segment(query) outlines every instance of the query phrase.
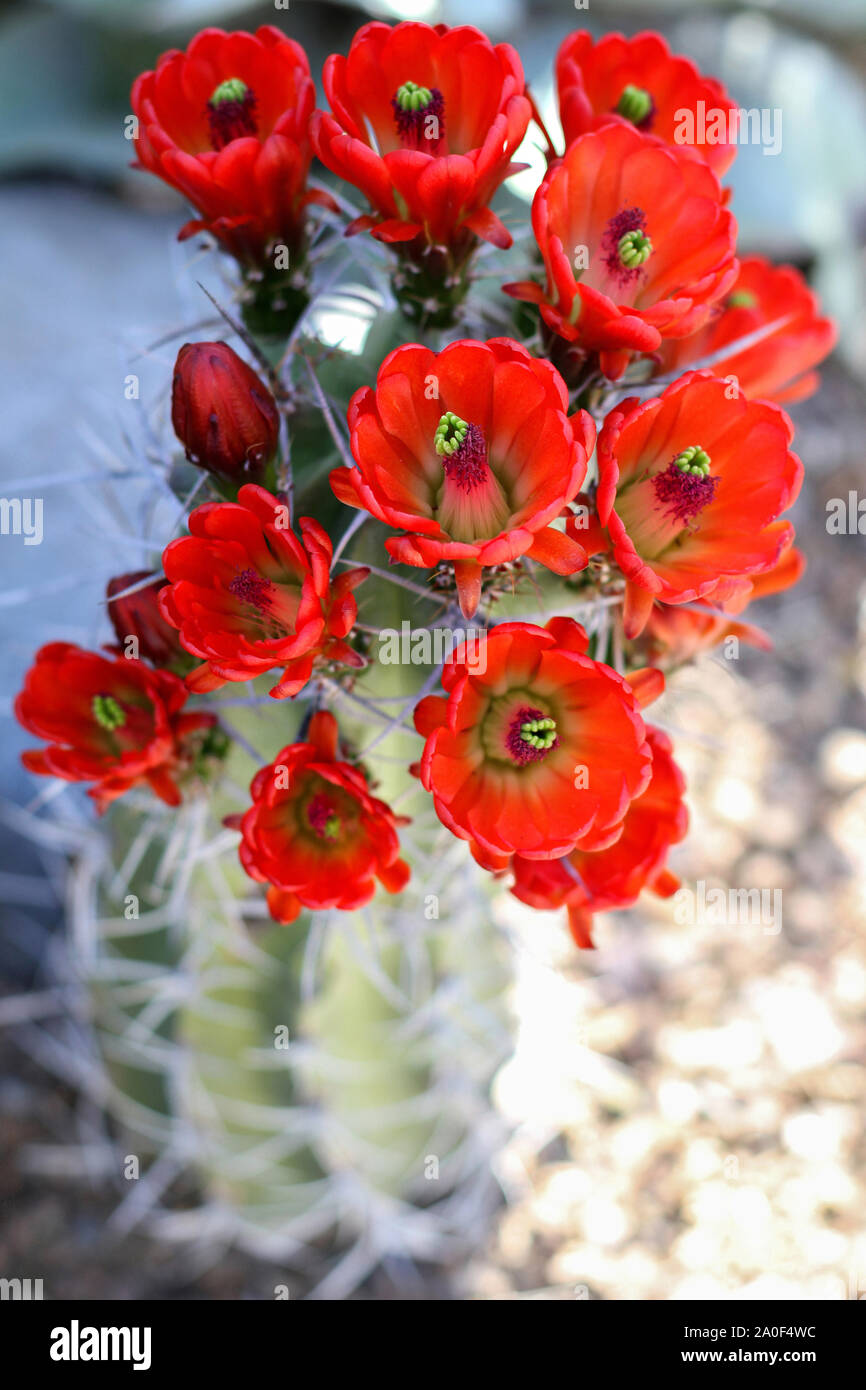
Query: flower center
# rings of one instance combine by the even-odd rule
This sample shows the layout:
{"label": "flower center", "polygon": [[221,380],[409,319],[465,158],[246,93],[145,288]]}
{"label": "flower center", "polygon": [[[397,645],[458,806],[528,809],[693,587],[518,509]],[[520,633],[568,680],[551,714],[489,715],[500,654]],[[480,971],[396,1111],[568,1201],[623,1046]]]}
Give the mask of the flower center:
{"label": "flower center", "polygon": [[392,104],[397,130],[401,143],[404,147],[436,154],[439,150],[445,127],[444,99],[440,90],[419,85],[411,81],[406,81],[400,86],[392,99]]}
{"label": "flower center", "polygon": [[641,208],[627,208],[609,220],[601,244],[605,267],[611,277],[617,281],[619,286],[632,283],[641,273],[641,269],[653,251],[652,243],[646,232],[646,217]]}
{"label": "flower center", "polygon": [[748,291],[742,290],[735,291],[727,298],[726,307],[730,309],[737,308],[753,308],[758,303],[755,295]]}
{"label": "flower center", "polygon": [[98,694],[93,696],[91,707],[94,719],[104,729],[111,732],[126,725],[126,714],[118,702],[112,696]]}
{"label": "flower center", "polygon": [[699,446],[694,445],[685,449],[670,462],[666,470],[656,475],[652,481],[657,501],[666,513],[678,522],[686,524],[702,511],[714,498],[719,478],[710,476],[710,456]]}
{"label": "flower center", "polygon": [[271,606],[271,596],[272,586],[271,582],[249,567],[242,571],[230,582],[228,587],[230,592],[243,603],[248,604],[260,612],[267,612]]}
{"label": "flower center", "polygon": [[469,492],[486,481],[488,475],[487,448],[483,433],[479,427],[463,420],[451,411],[441,415],[434,437],[434,446],[437,454],[442,458],[445,475],[465,492]]}
{"label": "flower center", "polygon": [[245,136],[254,136],[258,134],[258,127],[255,117],[256,97],[250,88],[239,78],[228,78],[216,87],[207,104],[211,142],[214,150],[219,151],[236,139]]}
{"label": "flower center", "polygon": [[538,709],[524,707],[517,711],[510,723],[506,737],[506,748],[513,761],[522,766],[543,759],[549,751],[558,744],[558,738],[555,720]]}
{"label": "flower center", "polygon": [[647,91],[629,83],[623,90],[614,110],[637,127],[643,129],[650,128],[655,112],[655,104],[651,96]]}
{"label": "flower center", "polygon": [[319,838],[331,841],[335,841],[339,838],[342,825],[341,819],[333,803],[325,793],[317,792],[310,802],[307,808],[307,819],[310,826]]}

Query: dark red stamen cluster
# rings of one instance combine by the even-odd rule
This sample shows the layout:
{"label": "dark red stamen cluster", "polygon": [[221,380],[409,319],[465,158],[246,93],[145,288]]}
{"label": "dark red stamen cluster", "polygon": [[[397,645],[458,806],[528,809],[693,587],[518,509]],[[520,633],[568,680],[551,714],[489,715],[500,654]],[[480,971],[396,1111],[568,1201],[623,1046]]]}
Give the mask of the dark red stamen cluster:
{"label": "dark red stamen cluster", "polygon": [[219,152],[237,138],[258,135],[258,126],[255,116],[256,98],[252,90],[247,88],[242,98],[235,100],[225,99],[217,101],[209,101],[207,108],[211,143],[214,150]]}
{"label": "dark red stamen cluster", "polygon": [[521,766],[539,761],[557,747],[559,740],[557,735],[548,748],[535,748],[520,735],[523,725],[532,721],[545,718],[545,712],[537,708],[529,707],[521,707],[514,716],[509,726],[505,741],[507,750],[512,759]]}
{"label": "dark red stamen cluster", "polygon": [[443,468],[447,478],[455,483],[465,492],[469,492],[486,480],[488,471],[486,442],[483,433],[479,427],[471,423],[467,427],[466,434],[458,449],[452,454],[442,458]]}
{"label": "dark red stamen cluster", "polygon": [[323,792],[317,792],[311,800],[307,808],[307,819],[309,824],[319,838],[335,839],[339,833],[340,819],[332,800]]}
{"label": "dark red stamen cluster", "polygon": [[271,582],[252,569],[248,568],[240,572],[230,583],[228,587],[231,593],[242,602],[250,605],[260,611],[265,611],[271,606],[270,592],[272,587]]}
{"label": "dark red stamen cluster", "polygon": [[632,231],[646,232],[646,215],[639,207],[625,209],[609,220],[601,242],[601,249],[604,259],[604,263],[610,275],[616,278],[621,285],[632,283],[642,272],[643,267],[639,265],[630,268],[623,264],[620,254],[620,241],[625,234]]}
{"label": "dark red stamen cluster", "polygon": [[444,98],[439,88],[430,88],[430,102],[418,109],[405,109],[395,97],[391,102],[398,134],[404,148],[419,150],[432,154],[438,153],[445,134],[445,121]]}
{"label": "dark red stamen cluster", "polygon": [[719,480],[718,476],[698,476],[685,472],[672,460],[666,469],[653,478],[653,485],[658,503],[679,522],[686,524],[696,516],[713,500]]}

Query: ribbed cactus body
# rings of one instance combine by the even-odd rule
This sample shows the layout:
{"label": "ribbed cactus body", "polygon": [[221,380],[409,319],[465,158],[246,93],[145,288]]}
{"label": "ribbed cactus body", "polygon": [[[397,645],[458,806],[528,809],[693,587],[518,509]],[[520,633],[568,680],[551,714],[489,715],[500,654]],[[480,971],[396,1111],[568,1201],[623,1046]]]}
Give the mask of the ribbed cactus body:
{"label": "ribbed cactus body", "polygon": [[[223,797],[193,800],[178,813],[127,799],[108,814],[101,858],[80,860],[73,875],[72,910],[79,940],[90,942],[81,966],[90,983],[97,1036],[110,1085],[107,1108],[120,1121],[124,1153],[140,1155],[142,1174],[159,1162],[199,1174],[202,1192],[200,1223],[215,1222],[222,1236],[276,1259],[310,1242],[333,1254],[362,1244],[370,1266],[389,1254],[448,1260],[481,1230],[493,1191],[488,1162],[501,1136],[488,1099],[490,1080],[508,1049],[505,954],[490,922],[489,899],[466,851],[428,813],[412,826],[413,880],[399,899],[382,895],[360,912],[306,913],[288,928],[270,923],[259,894],[237,865],[236,836],[213,819]],[[185,1226],[195,1232],[195,1214],[185,1213]]]}

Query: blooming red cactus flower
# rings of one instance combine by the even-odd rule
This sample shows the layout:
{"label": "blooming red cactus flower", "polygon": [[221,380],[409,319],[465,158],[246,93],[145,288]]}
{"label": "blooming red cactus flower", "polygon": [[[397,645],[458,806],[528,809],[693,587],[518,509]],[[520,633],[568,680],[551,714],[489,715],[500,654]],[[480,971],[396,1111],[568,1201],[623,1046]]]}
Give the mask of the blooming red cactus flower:
{"label": "blooming red cactus flower", "polygon": [[652,606],[645,630],[650,660],[667,669],[681,665],[733,638],[766,651],[771,650],[772,644],[766,633],[758,627],[738,621],[725,612],[657,603]]}
{"label": "blooming red cactus flower", "polygon": [[689,59],[672,53],[663,37],[655,32],[642,32],[629,39],[618,33],[607,34],[596,41],[586,29],[571,33],[560,46],[555,65],[560,114],[566,146],[581,135],[610,122],[624,121],[666,143],[696,153],[708,163],[721,178],[736,156],[736,107],[718,81],[702,75]]}
{"label": "blooming red cactus flower", "polygon": [[706,164],[673,146],[664,146],[625,122],[613,123],[579,137],[550,169],[532,201],[532,225],[547,273],[546,288],[531,280],[504,286],[513,297],[537,303],[544,321],[557,334],[588,352],[599,352],[601,369],[611,380],[620,377],[632,354],[656,351],[663,338],[693,334],[705,321],[713,304],[731,288],[736,277],[735,242],[736,226],[716,176]]}
{"label": "blooming red cactus flower", "polygon": [[789,448],[793,433],[790,419],[774,404],[748,400],[709,372],[688,372],[658,397],[641,403],[629,398],[609,413],[599,436],[597,509],[600,522],[607,530],[613,555],[626,579],[624,626],[627,638],[642,632],[655,599],[670,604],[704,599],[725,606],[738,595],[751,593],[751,578],[773,568],[794,537],[791,524],[777,519],[796,499],[804,473],[799,459]]}
{"label": "blooming red cactus flower", "polygon": [[216,724],[214,714],[181,713],[189,695],[181,679],[167,671],[154,670],[139,660],[91,652],[61,641],[40,648],[14,705],[16,719],[24,728],[49,742],[48,748],[22,753],[24,767],[35,773],[71,781],[94,782],[90,792],[100,811],[136,784],[147,783],[159,798],[173,807],[182,801],[176,778],[190,766],[194,754],[188,736]]}
{"label": "blooming red cactus flower", "polygon": [[246,266],[263,266],[274,244],[283,244],[293,253],[304,245],[304,209],[312,202],[334,203],[327,194],[305,187],[312,156],[308,127],[315,102],[315,91],[304,49],[273,26],[261,26],[255,34],[208,28],[195,35],[185,52],[170,50],[161,56],[155,69],[141,74],[132,87],[131,104],[139,125],[135,141],[138,164],[180,191],[201,215],[181,228],[180,240],[202,230],[212,233],[228,252]]}
{"label": "blooming red cactus flower", "polygon": [[153,577],[150,569],[116,576],[109,581],[106,591],[108,613],[118,641],[120,654],[145,660],[157,667],[172,667],[187,660],[174,629],[167,623],[159,608],[158,595],[167,582],[163,576]]}
{"label": "blooming red cactus flower", "polygon": [[550,525],[581,486],[596,437],[593,421],[584,410],[569,418],[567,388],[556,370],[508,338],[483,342],[462,339],[437,354],[417,344],[402,346],[390,354],[380,369],[375,390],[365,387],[354,394],[348,411],[352,450],[358,468],[336,468],[330,479],[338,499],[406,532],[384,542],[392,561],[419,567],[434,567],[441,561],[453,562],[462,611],[471,618],[479,602],[483,568],[528,555],[560,574],[572,574],[586,564],[584,548]]}
{"label": "blooming red cactus flower", "polygon": [[663,688],[661,673],[648,673],[634,688],[610,667],[587,656],[588,639],[583,627],[561,616],[542,627],[520,622],[500,624],[487,634],[478,660],[468,658],[466,644],[459,646],[443,670],[442,684],[448,696],[427,696],[415,709],[415,726],[426,740],[420,767],[421,783],[432,793],[438,818],[459,838],[469,841],[476,858],[488,869],[503,869],[514,852],[531,859],[553,859],[577,847],[597,847],[614,838],[631,801],[646,788],[652,758],[639,708]]}
{"label": "blooming red cactus flower", "polygon": [[365,194],[375,212],[352,223],[349,232],[370,228],[374,236],[385,242],[405,242],[420,236],[430,245],[449,245],[466,230],[503,248],[512,245],[509,233],[487,205],[511,168],[511,161],[526,132],[531,112],[519,56],[509,44],[493,45],[478,29],[408,22],[389,25],[373,21],[355,34],[348,56],[333,55],[324,63],[323,82],[333,114],[316,112],[311,126],[315,152],[325,165]]}
{"label": "blooming red cactus flower", "polygon": [[319,710],[312,716],[306,740],[284,748],[270,765],[258,771],[251,785],[253,804],[243,817],[231,817],[226,823],[241,829],[240,859],[245,871],[258,882],[268,883],[267,902],[272,916],[281,923],[293,922],[303,908],[355,910],[373,897],[377,879],[390,894],[402,891],[410,876],[409,866],[399,857],[398,824],[403,823],[384,802],[372,797],[362,770],[338,758],[338,726],[332,714]]}
{"label": "blooming red cactus flower", "polygon": [[621,825],[621,833],[611,845],[590,853],[577,848],[565,857],[540,862],[519,855],[513,858],[514,883],[511,892],[520,900],[537,909],[568,908],[569,926],[574,939],[581,948],[592,947],[592,916],[598,912],[632,905],[645,887],[663,897],[671,896],[679,886],[679,880],[665,868],[670,847],[685,838],[689,817],[683,801],[685,781],[673,758],[671,741],[663,732],[647,725],[646,736],[653,755],[650,782],[642,794],[631,802]]}
{"label": "blooming red cactus flower", "polygon": [[357,606],[351,591],[369,572],[362,568],[347,570],[331,583],[332,542],[316,520],[301,517],[299,538],[289,525],[288,508],[260,486],[248,483],[239,490],[237,503],[210,503],[199,507],[189,516],[190,535],[170,542],[162,557],[169,585],[160,592],[160,606],[165,619],[178,630],[183,648],[205,662],[186,677],[189,688],[198,693],[216,690],[227,682],[250,680],[274,668],[283,667],[282,677],[269,693],[277,699],[296,695],[310,678],[315,661],[337,661],[360,668],[365,661],[344,641],[357,617]]}
{"label": "blooming red cactus flower", "polygon": [[772,650],[772,641],[762,629],[751,624],[738,621],[730,615],[742,612],[754,600],[787,590],[799,581],[806,567],[805,557],[792,545],[792,537],[777,562],[770,570],[751,576],[748,587],[736,593],[724,603],[722,611],[707,607],[653,603],[645,630],[647,657],[653,663],[668,669],[686,662],[732,638],[765,650]]}
{"label": "blooming red cactus flower", "polygon": [[280,420],[273,396],[257,374],[225,342],[202,342],[182,345],[176,360],[172,386],[172,423],[189,459],[202,468],[232,483],[263,481],[267,464],[277,451]]}
{"label": "blooming red cactus flower", "polygon": [[[718,377],[735,376],[741,390],[750,397],[766,399],[785,404],[805,399],[819,387],[819,377],[814,368],[826,357],[836,343],[836,329],[832,320],[821,316],[820,303],[799,272],[790,265],[775,266],[759,255],[742,259],[737,280],[727,298],[715,308],[703,329],[688,338],[665,341],[657,353],[657,374],[672,375],[705,360]],[[736,342],[765,329],[765,335],[750,347],[737,349]]]}

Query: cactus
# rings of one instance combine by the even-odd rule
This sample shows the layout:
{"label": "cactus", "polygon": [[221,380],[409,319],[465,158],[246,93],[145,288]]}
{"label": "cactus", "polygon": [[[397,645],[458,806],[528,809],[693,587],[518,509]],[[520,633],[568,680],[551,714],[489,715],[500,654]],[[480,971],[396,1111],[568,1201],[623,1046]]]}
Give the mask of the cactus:
{"label": "cactus", "polygon": [[[510,1046],[503,991],[509,976],[477,875],[444,831],[428,836],[426,850],[435,869],[393,908],[307,916],[300,931],[267,924],[242,895],[233,838],[217,827],[202,799],[176,814],[149,806],[116,808],[99,857],[81,856],[71,872],[69,910],[74,937],[92,942],[92,952],[77,964],[89,987],[96,1035],[106,1070],[108,1110],[119,1124],[122,1159],[136,1155],[145,1174],[164,1164],[167,1179],[183,1164],[200,1177],[202,1207],[191,1213],[150,1212],[152,1228],[192,1236],[207,1230],[273,1260],[292,1258],[306,1245],[320,1246],[319,1268],[339,1226],[341,1256],[321,1287],[323,1295],[346,1291],[383,1257],[450,1262],[480,1239],[495,1195],[488,1164],[502,1136],[487,1099],[490,1078]],[[139,1195],[134,1184],[130,1197],[136,1219]]]}

